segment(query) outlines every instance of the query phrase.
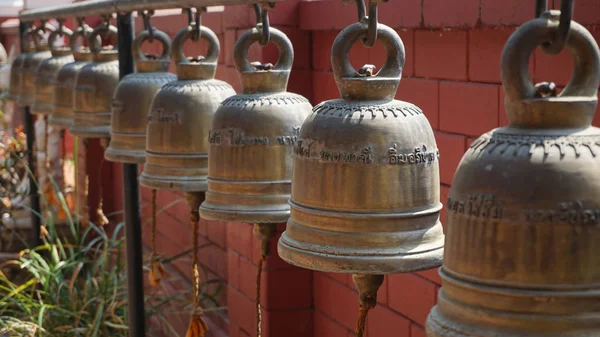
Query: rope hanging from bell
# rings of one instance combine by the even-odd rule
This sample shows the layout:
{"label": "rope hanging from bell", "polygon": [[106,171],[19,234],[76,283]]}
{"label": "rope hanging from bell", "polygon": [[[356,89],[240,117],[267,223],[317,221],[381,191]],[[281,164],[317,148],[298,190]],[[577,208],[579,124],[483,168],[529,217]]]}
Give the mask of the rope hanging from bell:
{"label": "rope hanging from bell", "polygon": [[268,223],[264,224],[254,224],[253,230],[255,235],[260,239],[261,247],[260,245],[261,253],[257,268],[256,291],[256,305],[257,309],[256,313],[257,333],[257,337],[262,336],[261,325],[262,321],[261,302],[261,282],[263,266],[264,263],[270,254],[270,247],[271,239],[275,237],[276,233],[276,224],[272,223]]}
{"label": "rope hanging from bell", "polygon": [[366,326],[366,319],[369,311],[375,307],[377,303],[377,293],[384,280],[384,275],[353,274],[352,277],[353,281],[359,292],[359,315],[357,323],[356,333],[357,337],[362,337]]}
{"label": "rope hanging from bell", "polygon": [[[105,160],[103,155],[99,165],[99,174],[98,172],[99,180],[98,188],[99,200],[98,205],[96,210],[97,218],[97,225],[101,227],[109,224],[109,220],[105,215],[103,211],[103,185],[102,181],[103,165]],[[108,145],[109,139],[101,139],[101,144],[104,150],[108,149]]]}

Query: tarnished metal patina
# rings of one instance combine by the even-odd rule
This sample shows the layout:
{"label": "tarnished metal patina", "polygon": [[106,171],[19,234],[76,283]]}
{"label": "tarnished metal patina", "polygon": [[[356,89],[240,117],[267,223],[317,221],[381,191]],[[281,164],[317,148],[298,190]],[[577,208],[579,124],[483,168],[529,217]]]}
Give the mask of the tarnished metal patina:
{"label": "tarnished metal patina", "polygon": [[357,72],[349,62],[349,52],[353,44],[367,34],[368,25],[362,21],[345,28],[335,39],[331,52],[332,68],[342,98],[323,102],[315,107],[303,125],[294,148],[294,169],[291,200],[291,215],[278,246],[278,254],[290,264],[314,270],[360,274],[383,274],[424,270],[441,265],[444,236],[439,216],[442,205],[439,199],[439,153],[431,126],[420,108],[410,103],[394,99],[400,80],[405,58],[404,46],[396,31],[379,23],[376,35],[387,51],[386,62],[378,73],[372,74],[373,66],[367,65]]}
{"label": "tarnished metal patina", "polygon": [[31,27],[23,33],[21,40],[22,46],[21,52],[13,61],[11,66],[8,99],[13,101],[18,102],[21,90],[22,82],[22,71],[25,59],[29,58],[31,53],[35,53],[35,43],[31,40],[34,33],[39,35],[43,34],[34,27]]}
{"label": "tarnished metal patina", "polygon": [[208,190],[205,201],[200,208],[201,216],[206,219],[224,221],[235,221],[251,223],[274,223],[286,221],[289,216],[289,207],[288,200],[290,195],[293,160],[292,156],[293,146],[303,121],[311,113],[312,106],[306,98],[286,91],[293,60],[293,47],[286,35],[277,29],[270,28],[270,40],[279,48],[279,59],[275,65],[252,65],[247,58],[248,49],[253,43],[261,41],[263,35],[261,30],[255,28],[244,33],[237,41],[234,48],[234,60],[242,81],[243,93],[230,97],[223,102],[214,116],[209,141],[210,142],[208,180]]}
{"label": "tarnished metal patina", "polygon": [[53,110],[49,118],[49,124],[64,127],[69,127],[73,122],[73,94],[76,77],[80,70],[92,60],[92,55],[89,48],[77,45],[77,41],[78,37],[86,38],[93,30],[87,25],[83,24],[73,34],[70,39],[70,47],[72,51],[74,62],[65,64],[58,72],[55,79],[54,88],[54,93]]}
{"label": "tarnished metal patina", "polygon": [[[149,111],[152,100],[163,84],[174,81],[178,78],[173,74],[168,73],[171,48],[169,36],[161,31],[153,29],[151,33],[147,30],[141,32],[134,41],[132,47],[136,72],[124,77],[116,88],[112,104],[111,129],[111,142],[105,153],[105,158],[110,161],[126,163],[145,163],[146,150],[146,130]],[[143,54],[141,48],[143,43],[152,37],[162,44],[163,51],[161,56]]]}
{"label": "tarnished metal patina", "polygon": [[103,24],[95,28],[88,38],[88,41],[92,55],[92,62],[84,66],[77,75],[74,87],[73,110],[73,122],[69,130],[72,135],[84,138],[101,138],[106,139],[110,137],[111,104],[114,91],[119,82],[119,70],[118,51],[116,46],[102,47],[96,38],[101,34],[109,34],[116,37],[117,30],[113,25]]}
{"label": "tarnished metal patina", "polygon": [[45,115],[50,115],[54,109],[54,92],[57,73],[66,64],[74,61],[73,55],[70,47],[58,47],[53,44],[57,36],[66,36],[71,38],[73,32],[69,29],[61,26],[60,28],[50,33],[48,40],[52,57],[42,61],[35,72],[35,100],[31,108],[32,114]]}
{"label": "tarnished metal patina", "polygon": [[233,88],[225,82],[214,79],[218,63],[220,48],[219,40],[213,31],[206,27],[200,27],[200,37],[207,42],[208,48],[206,57],[187,58],[183,52],[183,44],[193,36],[194,32],[192,27],[186,27],[177,34],[173,41],[173,59],[176,64],[177,80],[163,85],[152,102],[147,118],[146,147],[146,162],[140,180],[141,185],[149,188],[190,192],[201,192],[207,190],[208,156],[208,137],[214,113],[224,99],[235,94]]}
{"label": "tarnished metal patina", "polygon": [[548,83],[534,86],[528,74],[528,59],[538,46],[554,39],[559,29],[558,15],[554,10],[520,27],[507,42],[501,59],[502,75],[509,126],[495,129],[477,139],[463,157],[456,172],[449,196],[444,263],[441,271],[443,287],[439,293],[438,303],[429,316],[426,328],[429,337],[577,337],[600,336],[600,129],[590,126],[597,104],[598,86],[600,82],[600,51],[592,35],[582,26],[573,21],[566,44],[574,59],[574,74],[566,88],[557,97]]}
{"label": "tarnished metal patina", "polygon": [[51,57],[52,55],[47,42],[43,37],[42,33],[45,31],[53,31],[54,27],[46,23],[44,23],[33,32],[32,36],[35,46],[35,51],[26,53],[21,69],[21,83],[19,95],[17,99],[17,104],[21,106],[32,106],[35,100],[35,78],[37,68],[42,61]]}

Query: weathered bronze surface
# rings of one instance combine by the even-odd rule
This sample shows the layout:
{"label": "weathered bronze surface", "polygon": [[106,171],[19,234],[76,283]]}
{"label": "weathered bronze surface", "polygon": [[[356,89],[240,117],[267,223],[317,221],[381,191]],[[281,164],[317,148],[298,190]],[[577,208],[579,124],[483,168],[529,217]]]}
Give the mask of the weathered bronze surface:
{"label": "weathered bronze surface", "polygon": [[213,31],[206,27],[200,27],[200,36],[209,44],[206,57],[187,58],[183,53],[183,44],[194,35],[193,27],[187,27],[179,32],[173,40],[173,59],[176,64],[177,80],[166,84],[159,90],[153,101],[147,117],[146,146],[146,162],[140,180],[141,185],[149,188],[193,192],[207,191],[208,155],[208,136],[214,114],[222,100],[235,94],[233,88],[225,82],[214,79],[218,62],[220,47],[218,38]]}
{"label": "weathered bronze surface", "polygon": [[51,57],[52,57],[48,44],[41,33],[45,30],[51,31],[55,28],[48,24],[44,24],[36,29],[31,36],[33,39],[35,46],[35,51],[27,53],[25,58],[24,58],[21,70],[21,80],[20,92],[16,103],[21,106],[32,106],[35,100],[35,76],[37,68],[42,61]]}
{"label": "weathered bronze surface", "polygon": [[400,80],[405,58],[404,46],[396,31],[378,23],[378,38],[387,50],[386,62],[377,74],[369,76],[373,67],[368,65],[358,72],[350,65],[348,54],[353,44],[367,34],[369,24],[360,22],[349,26],[338,35],[332,47],[331,56],[335,79],[341,95],[340,99],[326,101],[314,107],[313,112],[304,123],[294,149],[294,169],[291,200],[291,214],[285,231],[279,241],[278,254],[288,263],[313,270],[365,274],[382,274],[430,269],[442,263],[444,233],[438,216],[442,206],[439,199],[439,154],[432,129],[421,109],[410,103],[394,99]]}
{"label": "weathered bronze surface", "polygon": [[101,34],[110,34],[116,37],[117,29],[113,26],[104,24],[95,28],[88,38],[88,41],[92,55],[92,61],[81,69],[77,75],[74,87],[73,110],[73,123],[70,127],[70,133],[75,136],[86,138],[110,138],[111,103],[114,91],[119,82],[119,74],[118,51],[115,46],[102,47],[96,38]]}
{"label": "weathered bronze surface", "polygon": [[49,34],[48,42],[52,56],[42,61],[35,72],[35,100],[31,108],[32,114],[46,115],[50,115],[54,109],[54,93],[56,77],[60,69],[66,64],[74,61],[73,55],[70,47],[57,47],[53,44],[57,36],[62,35],[71,38],[72,34],[71,30],[65,27],[58,29]]}
{"label": "weathered bronze surface", "polygon": [[11,66],[8,99],[9,99],[18,103],[21,90],[22,82],[22,71],[25,59],[29,58],[31,53],[35,53],[35,44],[31,40],[34,33],[39,35],[42,32],[38,32],[35,28],[30,28],[24,32],[21,40],[22,42],[22,50],[20,54],[15,58]]}
{"label": "weathered bronze surface", "polygon": [[89,26],[83,25],[74,32],[70,39],[70,46],[72,51],[74,62],[65,64],[58,72],[55,79],[54,88],[54,93],[53,110],[49,118],[49,124],[65,127],[69,127],[73,122],[73,94],[76,77],[80,70],[92,60],[92,55],[89,48],[77,45],[77,38],[88,36],[92,31]]}
{"label": "weathered bronze surface", "polygon": [[441,273],[443,284],[438,301],[427,322],[427,334],[431,337],[526,337],[569,337],[600,336],[600,129],[590,126],[597,103],[597,92],[600,81],[600,51],[591,34],[577,22],[571,22],[570,37],[565,44],[574,58],[574,74],[566,88],[557,96],[544,97],[531,82],[528,72],[528,60],[535,48],[554,38],[560,24],[555,12],[523,24],[507,41],[502,57],[502,75],[509,126],[495,129],[476,140],[464,156],[456,172],[448,200],[445,254]]}
{"label": "weathered bronze surface", "polygon": [[265,70],[259,70],[248,61],[247,56],[248,48],[263,37],[261,30],[255,28],[244,33],[237,41],[234,48],[234,60],[242,82],[243,92],[224,101],[215,114],[210,133],[210,142],[208,179],[208,190],[205,201],[200,208],[201,216],[206,219],[224,221],[237,221],[251,223],[274,223],[286,221],[289,216],[289,200],[293,164],[292,149],[303,121],[310,113],[312,106],[306,98],[286,91],[293,60],[293,47],[286,35],[277,29],[270,28],[271,40],[279,49],[279,61],[272,67],[257,67]]}
{"label": "weathered bronze surface", "polygon": [[154,29],[152,33],[154,38],[162,44],[163,51],[161,56],[142,54],[141,45],[150,38],[150,32],[146,30],[141,32],[134,41],[132,48],[136,69],[136,73],[129,74],[122,79],[115,91],[112,104],[111,129],[111,142],[105,153],[105,158],[110,161],[128,163],[145,163],[146,130],[149,111],[152,100],[163,84],[174,81],[178,78],[173,74],[168,73],[171,49],[169,36],[161,31]]}

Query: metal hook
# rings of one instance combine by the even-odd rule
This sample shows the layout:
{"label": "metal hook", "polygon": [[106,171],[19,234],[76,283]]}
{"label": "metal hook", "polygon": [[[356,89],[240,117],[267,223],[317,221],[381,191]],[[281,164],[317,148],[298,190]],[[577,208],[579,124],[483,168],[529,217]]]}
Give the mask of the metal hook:
{"label": "metal hook", "polygon": [[367,18],[368,20],[368,29],[367,38],[363,40],[363,45],[368,48],[372,48],[375,44],[377,40],[378,20],[378,2],[375,0],[369,0],[369,14]]}
{"label": "metal hook", "polygon": [[268,10],[275,7],[275,3],[268,3],[268,7],[263,5],[262,9],[258,4],[253,4],[255,12],[256,18],[256,28],[262,32],[262,39],[259,41],[261,45],[266,46],[270,41],[270,26],[268,14]]}
{"label": "metal hook", "polygon": [[355,1],[349,0],[342,0],[343,4],[346,5],[350,4],[354,2],[356,4],[357,8],[357,12],[358,22],[362,21],[366,15],[366,9],[365,5],[364,0],[353,0]]}
{"label": "metal hook", "polygon": [[[192,40],[194,41],[198,41],[201,37],[201,18],[202,12],[206,11],[206,7],[196,8],[196,12],[194,16],[193,29]],[[189,18],[192,18],[190,13]],[[192,23],[190,20],[190,25],[192,25]]]}
{"label": "metal hook", "polygon": [[[541,47],[544,52],[551,55],[557,55],[563,50],[569,36],[570,30],[574,7],[574,0],[562,0],[561,3],[559,27],[555,37],[553,41],[544,43]],[[537,18],[548,12],[547,0],[536,0],[536,6],[535,13]]]}
{"label": "metal hook", "polygon": [[154,38],[154,28],[151,21],[151,16],[154,15],[154,10],[145,10],[140,14],[142,14],[144,27],[145,30],[148,31],[148,40],[151,44],[152,43]]}

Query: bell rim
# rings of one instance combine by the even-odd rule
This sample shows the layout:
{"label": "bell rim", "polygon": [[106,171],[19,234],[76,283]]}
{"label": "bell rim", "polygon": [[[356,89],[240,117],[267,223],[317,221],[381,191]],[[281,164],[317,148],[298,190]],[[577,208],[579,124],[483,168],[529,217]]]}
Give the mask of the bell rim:
{"label": "bell rim", "polygon": [[143,171],[139,178],[139,182],[141,186],[146,188],[160,190],[166,190],[180,192],[206,192],[208,188],[208,185],[205,179],[198,179],[195,181],[176,179],[170,179],[158,178],[151,176],[144,172]]}
{"label": "bell rim", "polygon": [[397,219],[408,218],[412,218],[430,215],[441,212],[443,208],[443,204],[438,201],[437,205],[427,206],[421,208],[415,211],[411,212],[376,213],[362,213],[342,211],[336,211],[316,208],[305,206],[295,202],[290,198],[288,202],[292,211],[296,210],[302,212],[314,214],[317,213],[330,217],[341,218],[370,218],[368,219],[377,218],[393,218]]}
{"label": "bell rim", "polygon": [[104,154],[104,158],[109,161],[113,162],[129,164],[145,164],[145,151],[127,150],[117,149],[113,147],[109,146],[106,150]]}
{"label": "bell rim", "polygon": [[289,209],[287,210],[267,210],[265,209],[253,211],[245,211],[207,208],[204,201],[199,208],[201,218],[207,220],[225,222],[261,223],[283,223],[288,220],[290,213]]}
{"label": "bell rim", "polygon": [[[286,241],[286,234],[284,230],[278,242],[277,247],[278,255],[287,263],[302,268],[322,272],[332,272],[356,274],[383,274],[410,273],[428,270],[441,267],[444,250],[444,246],[414,254],[400,254],[392,256],[382,256],[372,255],[368,256],[350,255],[334,255],[299,249],[290,245]],[[304,257],[299,260],[308,261],[305,263],[299,262],[297,257]],[[349,267],[344,269],[344,265]],[[384,261],[388,263],[380,263]]]}

